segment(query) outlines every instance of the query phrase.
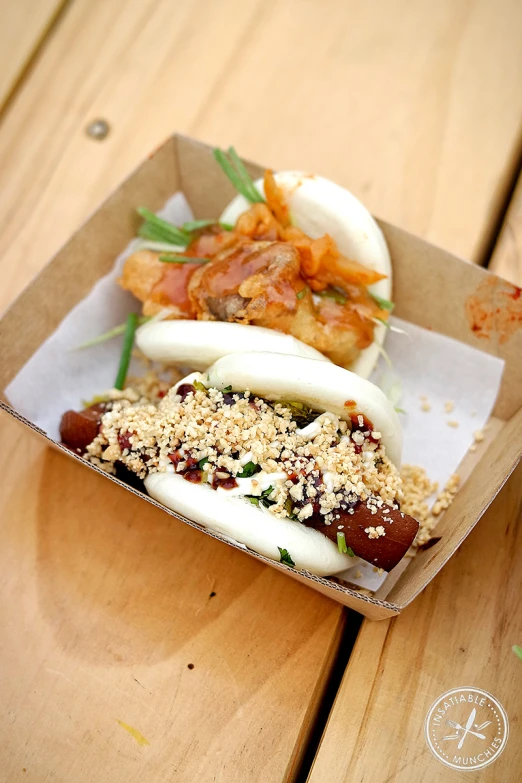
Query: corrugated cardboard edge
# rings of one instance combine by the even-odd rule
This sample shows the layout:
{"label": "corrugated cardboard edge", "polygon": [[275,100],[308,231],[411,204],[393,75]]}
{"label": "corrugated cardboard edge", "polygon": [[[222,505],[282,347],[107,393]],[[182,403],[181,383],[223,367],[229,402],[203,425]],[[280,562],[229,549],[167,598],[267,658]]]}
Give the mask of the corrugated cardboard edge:
{"label": "corrugated cardboard edge", "polygon": [[[90,286],[111,268],[115,257],[135,234],[135,207],[142,202],[156,210],[177,188],[184,191],[197,217],[218,214],[235,192],[212,159],[212,147],[176,134],[159,147],[94,213],[19,297],[0,321],[0,347],[8,352],[0,370],[0,390],[4,388],[72,307],[85,296]],[[503,418],[513,415],[522,402],[522,329],[505,345],[498,339],[485,344],[470,332],[462,304],[487,278],[496,291],[508,290],[509,284],[396,227],[379,220],[395,263],[395,297],[398,302],[397,314],[406,319],[505,358],[506,370],[495,413]],[[476,492],[475,472],[464,486],[443,519],[444,528],[453,531],[454,539],[449,534],[434,548],[416,557],[395,584],[387,601],[367,596],[333,581],[295,570],[249,551],[250,555],[373,619],[381,619],[395,615],[421,591],[451,556],[480,518],[520,458],[520,447],[504,434],[508,423],[495,443],[506,471],[495,482],[483,481],[489,492]],[[214,538],[243,551],[241,547],[165,508],[147,496],[131,488],[50,440],[48,436],[5,403],[2,408],[42,437],[55,448],[83,463],[167,513]],[[52,307],[46,305],[41,293],[53,280],[66,283],[65,296],[52,299]],[[459,504],[481,497],[471,522],[458,517]],[[71,278],[70,272],[73,256],[84,251],[90,262]],[[428,279],[432,301],[444,302],[444,307],[426,307],[426,289]],[[245,162],[254,177],[264,170],[255,164]],[[483,479],[487,475],[487,455],[481,462]],[[23,335],[22,339],[11,340],[8,335]],[[27,311],[34,315],[28,324]],[[453,285],[448,287],[448,277],[452,277]]]}

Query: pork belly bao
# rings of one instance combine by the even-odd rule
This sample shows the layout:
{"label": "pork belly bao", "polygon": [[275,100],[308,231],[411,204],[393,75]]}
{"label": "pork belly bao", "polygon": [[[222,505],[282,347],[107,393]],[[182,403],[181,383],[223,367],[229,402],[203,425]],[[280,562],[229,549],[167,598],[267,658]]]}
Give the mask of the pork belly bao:
{"label": "pork belly bao", "polygon": [[62,419],[61,440],[96,465],[114,474],[121,465],[141,479],[148,494],[170,509],[269,558],[318,575],[332,575],[350,568],[359,558],[388,571],[405,555],[417,532],[418,522],[400,510],[401,484],[398,467],[401,455],[401,431],[396,412],[383,393],[373,384],[336,365],[301,356],[263,352],[224,355],[204,373],[194,372],[174,386],[155,405],[128,389],[81,413],[67,412]]}

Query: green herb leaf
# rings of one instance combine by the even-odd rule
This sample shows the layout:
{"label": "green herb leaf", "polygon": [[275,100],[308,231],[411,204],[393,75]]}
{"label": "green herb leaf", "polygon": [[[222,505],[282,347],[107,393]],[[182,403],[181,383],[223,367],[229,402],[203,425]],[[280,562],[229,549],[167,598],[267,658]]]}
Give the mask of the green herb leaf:
{"label": "green herb leaf", "polygon": [[522,647],[519,645],[513,645],[512,648],[512,650],[518,658],[522,660]]}
{"label": "green herb leaf", "polygon": [[232,386],[230,385],[226,387],[221,391],[224,393],[228,393],[232,391]]}
{"label": "green herb leaf", "polygon": [[269,487],[261,493],[261,497],[264,498],[268,498],[269,495],[274,491],[274,487],[272,486]]}
{"label": "green herb leaf", "polygon": [[209,458],[207,457],[205,457],[198,461],[198,468],[201,469],[209,462]]}
{"label": "green herb leaf", "polygon": [[[97,345],[121,335],[126,331],[126,323],[123,323],[112,328],[106,332],[78,346],[74,350],[79,350]],[[151,316],[138,316],[138,325],[141,325],[151,320]]]}
{"label": "green herb leaf", "polygon": [[342,532],[337,532],[337,543],[338,549],[341,554],[347,554],[348,552],[348,548],[346,543],[345,534]]}
{"label": "green herb leaf", "polygon": [[190,241],[191,237],[190,234],[159,217],[149,210],[141,206],[136,212],[145,220],[138,232],[139,236],[152,241],[166,242],[186,247]]}
{"label": "green herb leaf", "polygon": [[199,257],[195,257],[179,255],[172,255],[159,255],[159,261],[166,263],[189,264],[197,264],[208,263],[211,259]]}
{"label": "green herb leaf", "polygon": [[295,568],[295,563],[292,558],[287,549],[284,549],[280,547],[277,547],[279,551],[280,555],[280,562],[288,565]]}
{"label": "green herb leaf", "polygon": [[259,506],[259,497],[255,496],[253,496],[245,495],[244,497],[252,504],[256,506]]}
{"label": "green herb leaf", "polygon": [[206,394],[208,390],[206,386],[200,381],[198,380],[193,380],[192,384],[196,390],[197,391],[201,391],[205,393]]}
{"label": "green herb leaf", "polygon": [[217,148],[213,150],[214,157],[236,190],[247,199],[250,203],[264,203],[265,200],[255,186],[245,167],[234,148],[230,147],[228,151],[228,155],[223,151]]}
{"label": "green herb leaf", "polygon": [[343,306],[347,301],[347,297],[345,293],[335,288],[328,288],[322,291],[317,292],[320,297],[332,299]]}
{"label": "green herb leaf", "polygon": [[407,414],[406,410],[403,410],[405,409],[399,407],[395,407],[394,409],[397,413],[405,415]]}
{"label": "green herb leaf", "polygon": [[260,470],[260,466],[250,461],[244,465],[242,471],[236,475],[237,478],[248,478],[250,477]]}
{"label": "green herb leaf", "polygon": [[369,292],[371,296],[381,309],[387,310],[391,312],[395,308],[395,304],[389,300],[382,298],[377,295],[373,293]]}
{"label": "green herb leaf", "polygon": [[117,375],[114,387],[119,390],[123,390],[130,362],[136,329],[138,324],[138,317],[136,313],[130,313],[127,317],[121,356]]}
{"label": "green herb leaf", "polygon": [[296,297],[300,300],[307,294],[309,290],[307,286],[305,286],[301,291],[297,292]]}
{"label": "green herb leaf", "polygon": [[294,420],[300,429],[308,424],[314,421],[320,414],[312,410],[302,403],[295,401],[279,401],[278,404],[290,410],[293,422]]}

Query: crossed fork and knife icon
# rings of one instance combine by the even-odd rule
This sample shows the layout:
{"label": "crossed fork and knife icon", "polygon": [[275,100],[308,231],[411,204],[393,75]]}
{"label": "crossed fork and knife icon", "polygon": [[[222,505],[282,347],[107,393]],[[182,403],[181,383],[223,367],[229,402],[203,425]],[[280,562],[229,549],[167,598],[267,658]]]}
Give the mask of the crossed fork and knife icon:
{"label": "crossed fork and knife icon", "polygon": [[[486,739],[485,735],[480,732],[492,722],[490,720],[486,721],[480,725],[475,727],[476,731],[472,729],[476,716],[476,708],[473,708],[467,721],[465,726],[463,726],[453,720],[447,719],[446,724],[457,730],[456,734],[444,736],[443,739],[446,740],[460,739],[457,749],[461,749],[467,734],[471,734],[481,739]],[[461,736],[460,732],[463,732]]]}

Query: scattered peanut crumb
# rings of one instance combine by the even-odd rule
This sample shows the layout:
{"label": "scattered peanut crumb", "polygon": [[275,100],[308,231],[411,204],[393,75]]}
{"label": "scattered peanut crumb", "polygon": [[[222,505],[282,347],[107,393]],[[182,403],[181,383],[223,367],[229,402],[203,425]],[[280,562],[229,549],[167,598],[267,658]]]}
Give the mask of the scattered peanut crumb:
{"label": "scattered peanut crumb", "polygon": [[477,448],[476,444],[472,444],[469,448],[469,451],[474,452],[478,449]]}
{"label": "scattered peanut crumb", "polygon": [[455,420],[449,420],[446,422],[448,426],[454,428],[458,428],[459,426],[459,422]]}
{"label": "scattered peanut crumb", "polygon": [[386,536],[385,528],[381,525],[375,527],[371,526],[367,527],[364,532],[367,534],[369,539],[376,539],[382,536]]}
{"label": "scattered peanut crumb", "polygon": [[357,570],[354,575],[355,578],[357,579],[361,579],[363,575],[361,571],[359,570]]}
{"label": "scattered peanut crumb", "polygon": [[419,529],[414,544],[414,548],[424,544],[430,539],[432,531],[441,513],[448,508],[456,494],[460,483],[460,478],[458,474],[452,474],[445,486],[438,495],[431,511],[426,500],[438,489],[437,483],[431,482],[424,469],[418,466],[403,465],[401,469],[401,477],[403,481],[403,500],[401,504],[401,510],[417,519],[419,523]]}
{"label": "scattered peanut crumb", "polygon": [[445,411],[447,413],[451,413],[454,409],[455,406],[453,401],[449,400],[447,401],[446,401],[444,405]]}
{"label": "scattered peanut crumb", "polygon": [[484,431],[482,430],[478,430],[473,433],[473,435],[475,443],[478,443],[483,441],[485,437]]}
{"label": "scattered peanut crumb", "polygon": [[421,405],[421,410],[425,412],[427,412],[431,411],[431,406],[428,401],[424,401]]}

